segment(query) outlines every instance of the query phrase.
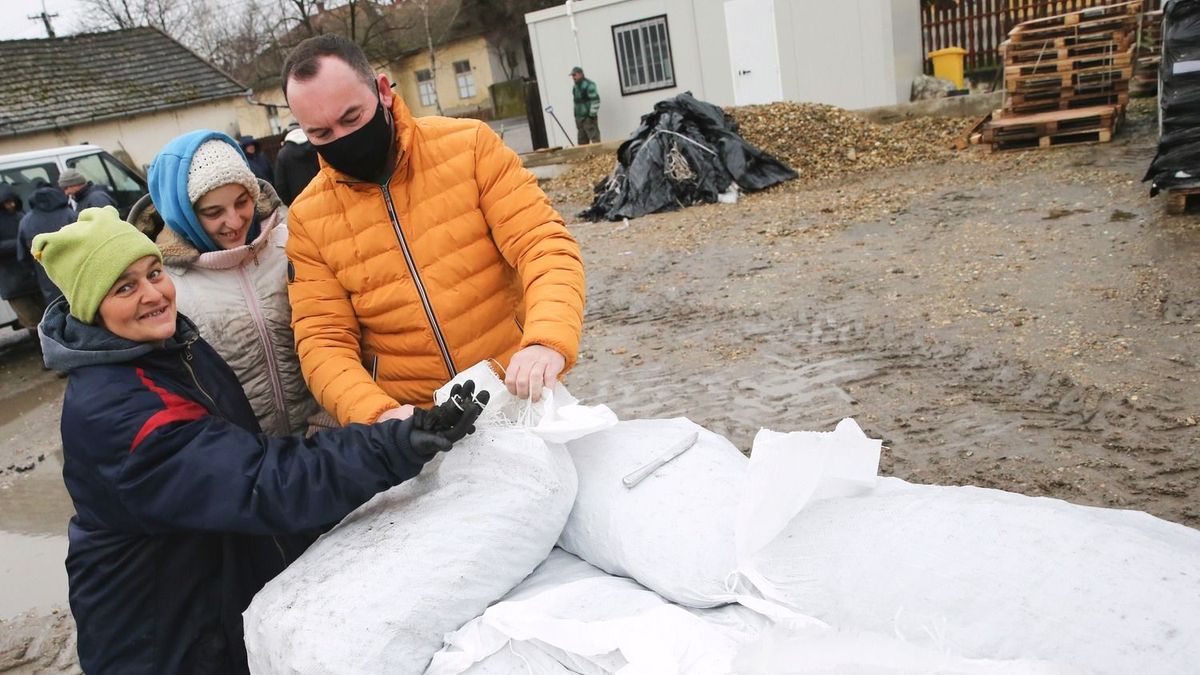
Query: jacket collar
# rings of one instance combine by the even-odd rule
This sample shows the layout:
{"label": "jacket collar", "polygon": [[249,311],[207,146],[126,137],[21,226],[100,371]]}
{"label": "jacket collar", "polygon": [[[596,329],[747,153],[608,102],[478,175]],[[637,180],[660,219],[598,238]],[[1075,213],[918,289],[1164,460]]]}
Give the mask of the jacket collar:
{"label": "jacket collar", "polygon": [[177,314],[177,326],[175,334],[163,344],[135,342],[118,336],[99,326],[82,323],[70,314],[66,299],[60,296],[47,310],[38,328],[39,337],[46,366],[60,372],[67,372],[83,366],[125,363],[159,350],[174,351],[182,349],[199,339],[199,331],[191,320],[181,314]]}

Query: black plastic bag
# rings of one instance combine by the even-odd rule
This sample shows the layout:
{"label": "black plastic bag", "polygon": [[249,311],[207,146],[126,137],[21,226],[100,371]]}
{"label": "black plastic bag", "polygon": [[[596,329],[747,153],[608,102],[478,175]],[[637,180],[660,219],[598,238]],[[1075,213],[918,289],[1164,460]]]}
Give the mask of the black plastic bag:
{"label": "black plastic bag", "polygon": [[1157,153],[1143,180],[1152,181],[1151,196],[1162,189],[1186,185],[1200,184],[1200,74],[1200,0],[1168,0],[1163,11],[1163,51],[1160,69],[1160,101],[1162,126]]}
{"label": "black plastic bag", "polygon": [[737,123],[719,107],[699,100],[687,92],[655,104],[654,111],[643,116],[638,131],[617,150],[618,164],[611,175],[597,184],[593,205],[579,215],[592,221],[619,220],[704,203],[713,203],[736,182],[740,190],[754,192],[797,177],[797,172],[765,152],[747,143],[739,136]]}

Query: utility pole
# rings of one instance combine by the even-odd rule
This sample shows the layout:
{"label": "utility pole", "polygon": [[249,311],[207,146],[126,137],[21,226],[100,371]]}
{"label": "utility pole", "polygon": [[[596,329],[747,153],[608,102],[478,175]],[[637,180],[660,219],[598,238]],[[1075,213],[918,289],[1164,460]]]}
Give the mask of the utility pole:
{"label": "utility pole", "polygon": [[42,20],[46,31],[49,38],[55,38],[56,35],[50,20],[59,16],[57,13],[53,14],[48,14],[45,5],[45,0],[42,0],[42,13],[28,16],[27,18],[32,21]]}

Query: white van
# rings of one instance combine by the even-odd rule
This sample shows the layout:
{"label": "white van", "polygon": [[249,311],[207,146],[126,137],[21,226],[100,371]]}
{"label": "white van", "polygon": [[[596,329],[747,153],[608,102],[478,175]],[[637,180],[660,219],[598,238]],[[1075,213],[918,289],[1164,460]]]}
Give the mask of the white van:
{"label": "white van", "polygon": [[147,193],[146,182],[141,175],[101,148],[93,145],[76,145],[56,148],[4,155],[0,155],[0,182],[11,184],[26,205],[36,186],[41,181],[56,184],[60,174],[67,169],[75,169],[96,185],[104,187],[116,200],[122,217],[127,216],[134,203]]}
{"label": "white van", "polygon": [[[126,217],[136,201],[146,194],[147,188],[143,177],[101,148],[91,145],[77,145],[12,154],[0,155],[0,182],[11,184],[27,209],[34,189],[43,181],[56,184],[61,173],[68,169],[76,169],[96,185],[104,187],[115,199],[122,217]],[[0,301],[0,327],[9,326],[19,328],[17,317],[7,302]]]}

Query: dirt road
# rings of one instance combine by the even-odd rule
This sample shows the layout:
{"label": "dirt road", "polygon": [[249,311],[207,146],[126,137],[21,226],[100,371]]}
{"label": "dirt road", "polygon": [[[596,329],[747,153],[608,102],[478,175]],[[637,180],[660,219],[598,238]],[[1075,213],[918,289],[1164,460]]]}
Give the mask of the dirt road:
{"label": "dirt road", "polygon": [[586,253],[590,279],[583,357],[568,383],[582,395],[611,404],[622,417],[686,415],[749,448],[756,429],[829,429],[842,416],[853,416],[887,446],[884,471],[915,482],[980,485],[1096,505],[1134,508],[1192,526],[1200,525],[1200,340],[1200,226],[1197,216],[1169,217],[1140,180],[1154,152],[1153,122],[1145,107],[1114,143],[1041,152],[989,154],[979,149],[935,163],[874,173],[829,184],[787,187],[750,197],[735,207],[715,205],[619,223],[572,223]]}
{"label": "dirt road", "polygon": [[[843,416],[854,416],[870,434],[885,439],[884,472],[916,482],[982,485],[1087,504],[1140,509],[1190,526],[1200,523],[1200,216],[1168,217],[1139,180],[1155,151],[1152,119],[1135,113],[1115,143],[1050,151],[989,155],[980,148],[935,162],[821,183],[785,186],[729,206],[700,207],[623,223],[571,222],[586,255],[590,285],[582,356],[568,383],[581,399],[607,403],[625,418],[687,415],[749,449],[755,430],[829,429]],[[62,381],[38,370],[35,352],[27,342],[3,352],[0,419],[0,531],[58,545],[71,509],[61,488],[57,420]],[[17,579],[46,591],[27,601],[35,614],[0,625],[0,673],[71,671],[70,620],[48,612],[62,579],[29,571]],[[575,213],[584,205],[559,203],[564,213]]]}

